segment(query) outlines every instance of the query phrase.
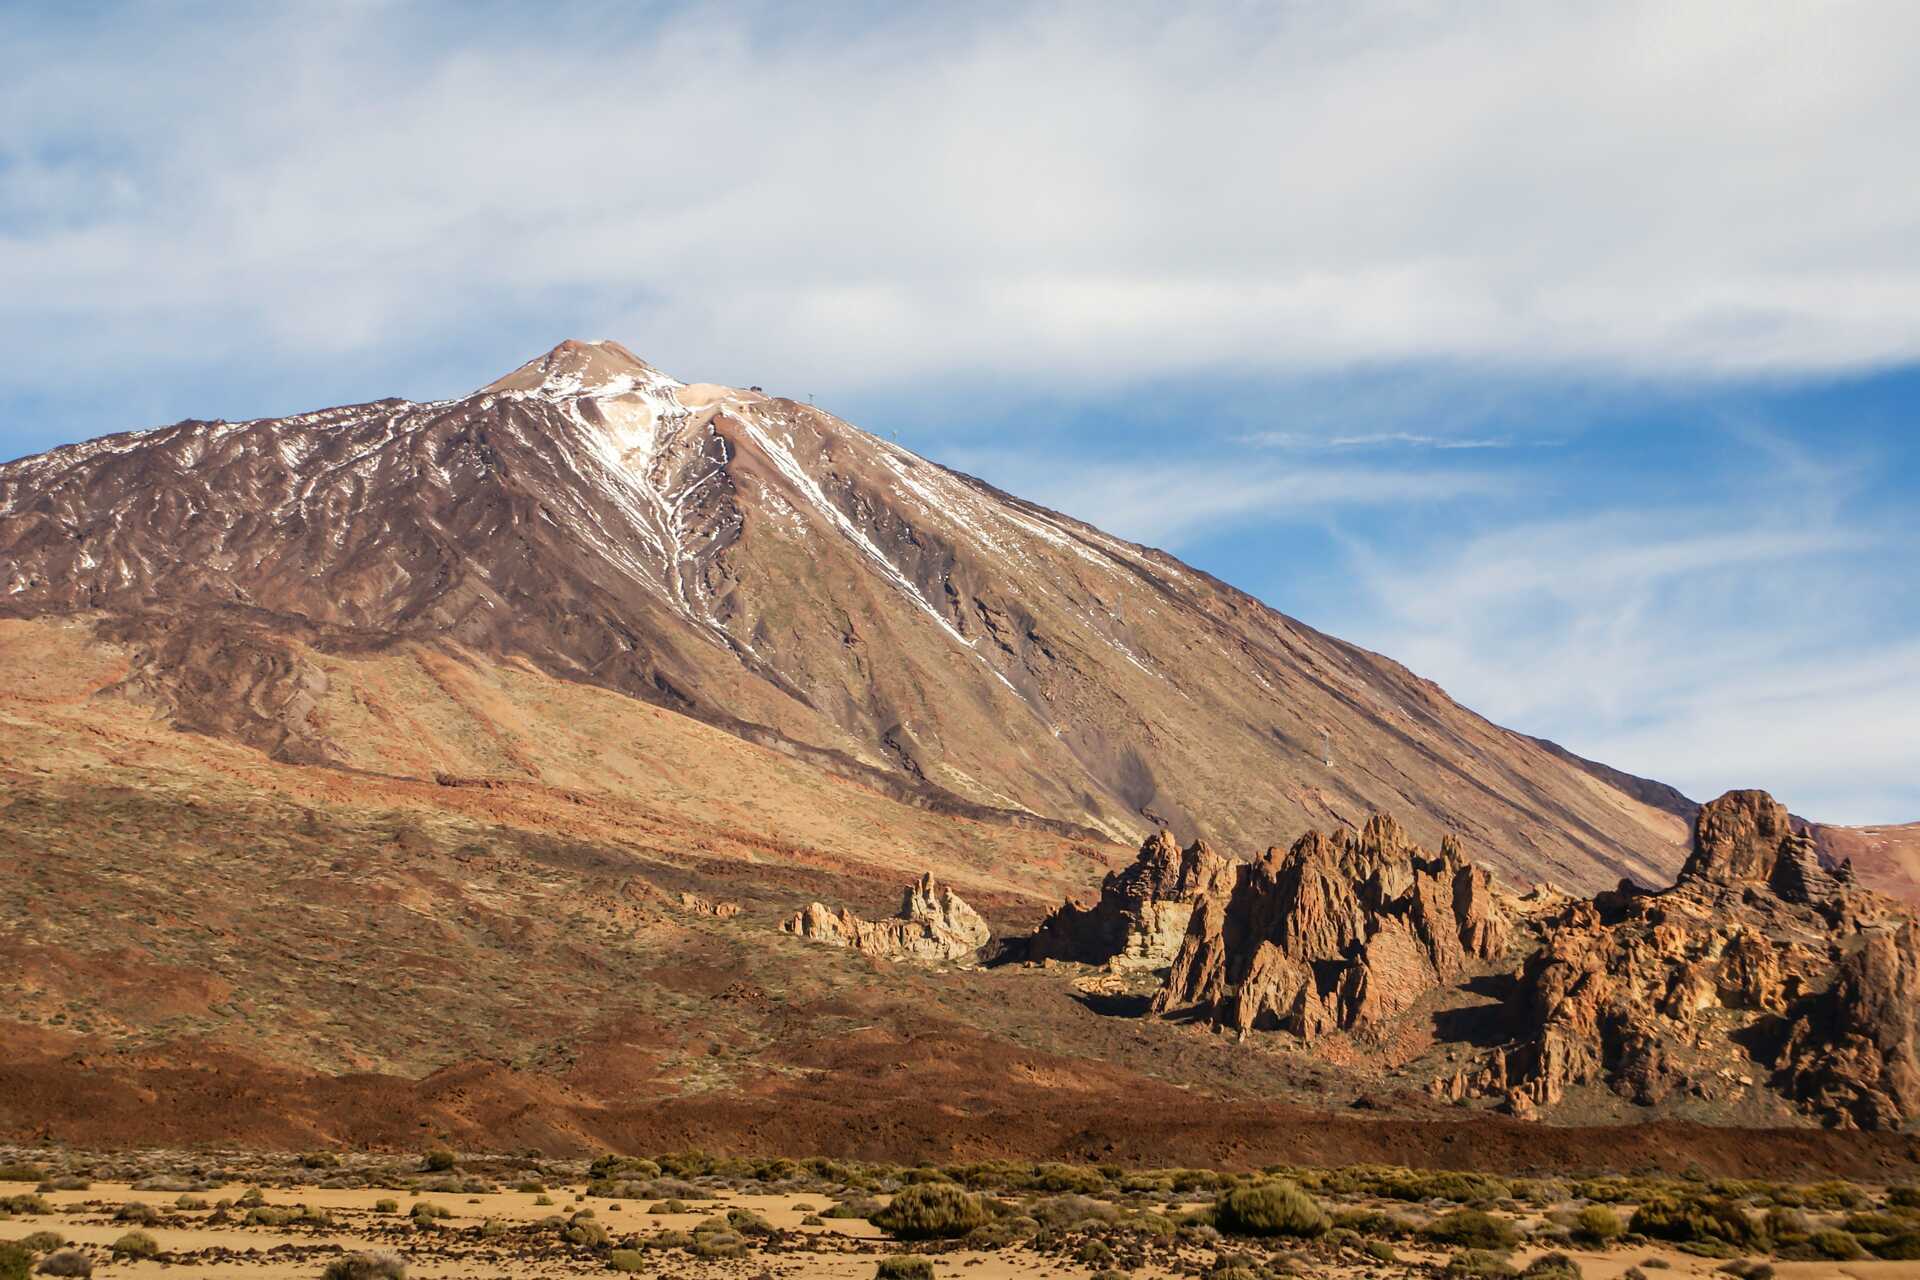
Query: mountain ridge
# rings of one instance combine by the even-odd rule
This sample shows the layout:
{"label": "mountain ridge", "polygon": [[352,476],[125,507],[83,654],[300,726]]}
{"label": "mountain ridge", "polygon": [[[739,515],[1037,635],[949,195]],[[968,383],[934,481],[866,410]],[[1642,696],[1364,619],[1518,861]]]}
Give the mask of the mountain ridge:
{"label": "mountain ridge", "polygon": [[1606,769],[1487,722],[1396,662],[1320,632],[1195,568],[942,466],[793,399],[670,378],[618,344],[565,342],[468,396],[420,403],[390,399],[244,423],[188,422],[74,445],[0,467],[0,609],[19,617],[99,610],[147,655],[139,680],[175,713],[300,760],[336,756],[293,694],[234,720],[235,685],[213,657],[250,653],[240,667],[297,686],[296,660],[273,650],[280,627],[351,649],[434,637],[640,697],[939,806],[1133,841],[1158,826],[1238,844],[1305,823],[1357,824],[1373,809],[1403,813],[1422,839],[1470,838],[1504,875],[1587,887],[1670,875],[1684,852],[1685,821]]}

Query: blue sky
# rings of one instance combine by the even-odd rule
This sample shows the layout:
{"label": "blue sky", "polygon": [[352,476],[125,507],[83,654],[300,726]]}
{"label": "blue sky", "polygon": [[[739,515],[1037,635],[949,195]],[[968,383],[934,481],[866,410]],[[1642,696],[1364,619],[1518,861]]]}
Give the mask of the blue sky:
{"label": "blue sky", "polygon": [[1702,796],[1759,784],[1811,817],[1863,823],[1920,819],[1920,442],[1920,186],[1908,178],[1920,111],[1920,7],[1902,4],[1329,4],[877,6],[340,3],[8,4],[0,20],[0,457],[183,417],[250,417],[396,394],[422,399],[467,391],[565,337],[615,337],[682,378],[750,383],[804,396],[938,459],[1187,558],[1306,621],[1397,657],[1488,716]]}

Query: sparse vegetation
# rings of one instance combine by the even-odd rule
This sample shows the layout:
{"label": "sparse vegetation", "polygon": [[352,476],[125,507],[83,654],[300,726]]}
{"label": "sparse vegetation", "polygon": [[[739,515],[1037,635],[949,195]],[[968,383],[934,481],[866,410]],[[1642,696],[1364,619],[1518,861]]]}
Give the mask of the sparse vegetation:
{"label": "sparse vegetation", "polygon": [[887,1256],[880,1259],[876,1267],[875,1280],[933,1280],[934,1268],[931,1260],[923,1256],[901,1254]]}

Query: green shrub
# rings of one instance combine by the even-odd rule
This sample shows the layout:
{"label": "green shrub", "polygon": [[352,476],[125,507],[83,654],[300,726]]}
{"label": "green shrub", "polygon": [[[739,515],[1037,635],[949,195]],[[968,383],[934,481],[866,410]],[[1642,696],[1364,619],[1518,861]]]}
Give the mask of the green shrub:
{"label": "green shrub", "polygon": [[456,1158],[452,1151],[442,1148],[428,1151],[423,1160],[423,1169],[432,1172],[446,1172],[455,1168]]}
{"label": "green shrub", "polygon": [[1572,1226],[1572,1235],[1578,1240],[1591,1246],[1603,1247],[1622,1234],[1625,1228],[1614,1210],[1603,1204],[1590,1204],[1582,1208],[1575,1216]]}
{"label": "green shrub", "polygon": [[880,1259],[876,1267],[875,1280],[933,1280],[934,1268],[931,1260],[923,1256],[901,1254],[887,1256]]}
{"label": "green shrub", "polygon": [[1395,1263],[1399,1261],[1398,1255],[1393,1246],[1384,1240],[1369,1239],[1364,1241],[1361,1248],[1372,1259],[1386,1263]]}
{"label": "green shrub", "polygon": [[613,1249],[608,1256],[608,1265],[611,1270],[624,1273],[633,1273],[643,1270],[646,1265],[646,1258],[644,1253],[636,1249]]}
{"label": "green shrub", "polygon": [[1821,1257],[1834,1260],[1856,1260],[1866,1256],[1866,1252],[1853,1234],[1843,1229],[1827,1228],[1812,1232],[1808,1242]]}
{"label": "green shrub", "polygon": [[922,1183],[908,1186],[894,1196],[891,1202],[870,1218],[874,1224],[897,1238],[914,1240],[955,1238],[966,1234],[987,1221],[988,1215],[980,1200],[951,1183]]}
{"label": "green shrub", "polygon": [[406,1263],[398,1255],[388,1252],[366,1252],[354,1254],[328,1262],[322,1273],[322,1280],[405,1280],[407,1274]]}
{"label": "green shrub", "polygon": [[161,1215],[149,1205],[138,1201],[132,1201],[121,1205],[113,1215],[115,1221],[132,1222],[142,1225],[151,1225],[159,1220]]}
{"label": "green shrub", "polygon": [[1477,1280],[1500,1280],[1517,1276],[1517,1272],[1502,1254],[1488,1250],[1469,1248],[1458,1251],[1448,1262],[1444,1274],[1455,1277],[1471,1277]]}
{"label": "green shrub", "polygon": [[181,1194],[174,1202],[175,1208],[185,1211],[200,1211],[208,1209],[211,1204],[203,1197],[187,1194]]}
{"label": "green shrub", "polygon": [[611,1236],[606,1228],[589,1216],[576,1214],[569,1224],[565,1233],[565,1238],[574,1245],[593,1248],[603,1247],[611,1244]]}
{"label": "green shrub", "polygon": [[536,1196],[533,1203],[537,1206],[552,1206],[555,1202],[550,1195],[541,1194]]}
{"label": "green shrub", "polygon": [[89,1256],[73,1248],[63,1248],[42,1259],[36,1270],[38,1274],[57,1277],[75,1277],[85,1280],[92,1275],[93,1265]]}
{"label": "green shrub", "polygon": [[1214,1224],[1219,1230],[1232,1234],[1259,1236],[1317,1236],[1326,1230],[1330,1221],[1325,1211],[1314,1198],[1289,1181],[1276,1180],[1235,1187],[1219,1197],[1214,1205]]}
{"label": "green shrub", "polygon": [[246,1189],[236,1200],[235,1204],[242,1207],[254,1207],[265,1203],[265,1196],[261,1189],[257,1186]]}
{"label": "green shrub", "polygon": [[1872,1251],[1877,1257],[1888,1260],[1912,1261],[1920,1259],[1920,1229],[1881,1238],[1873,1242]]}
{"label": "green shrub", "polygon": [[1920,1208],[1920,1185],[1910,1184],[1890,1186],[1887,1193],[1887,1204],[1894,1207]]}
{"label": "green shrub", "polygon": [[389,1214],[397,1213],[399,1209],[399,1203],[396,1199],[388,1198],[382,1198],[376,1201],[374,1208],[375,1212]]}
{"label": "green shrub", "polygon": [[1541,1255],[1527,1264],[1520,1273],[1524,1280],[1582,1280],[1582,1272],[1577,1262],[1566,1254],[1558,1252],[1550,1252]]}
{"label": "green shrub", "polygon": [[738,1258],[746,1255],[748,1248],[746,1240],[738,1234],[728,1230],[721,1229],[710,1231],[695,1231],[689,1249],[697,1257],[711,1259]]}
{"label": "green shrub", "polygon": [[1740,1207],[1728,1200],[1699,1198],[1680,1200],[1657,1198],[1641,1205],[1632,1216],[1629,1230],[1638,1235],[1685,1244],[1713,1244],[1742,1248],[1756,1243],[1760,1234]]}
{"label": "green shrub", "polygon": [[1034,1168],[1030,1184],[1036,1190],[1056,1192],[1072,1192],[1091,1195],[1108,1191],[1108,1180],[1097,1169],[1060,1163],[1045,1163]]}
{"label": "green shrub", "polygon": [[9,1242],[0,1242],[0,1280],[29,1280],[32,1260],[32,1254],[21,1244]]}
{"label": "green shrub", "polygon": [[605,1155],[594,1160],[589,1167],[588,1176],[591,1181],[626,1179],[651,1180],[661,1176],[661,1166],[654,1161],[646,1158]]}
{"label": "green shrub", "polygon": [[116,1259],[126,1258],[139,1259],[156,1257],[161,1251],[158,1241],[148,1233],[136,1230],[121,1236],[110,1245],[110,1250]]}
{"label": "green shrub", "polygon": [[1422,1234],[1436,1242],[1465,1247],[1471,1250],[1510,1250],[1519,1243],[1519,1233],[1512,1223],[1479,1210],[1457,1209],[1442,1215],[1422,1229]]}
{"label": "green shrub", "polygon": [[817,1213],[810,1213],[801,1219],[800,1225],[805,1226],[824,1226],[826,1221]]}
{"label": "green shrub", "polygon": [[31,1253],[39,1254],[52,1252],[65,1245],[66,1241],[57,1231],[40,1231],[29,1234],[16,1243]]}
{"label": "green shrub", "polygon": [[9,1182],[38,1183],[47,1178],[47,1172],[39,1166],[21,1162],[0,1164],[0,1181]]}
{"label": "green shrub", "polygon": [[744,1236],[753,1237],[764,1237],[774,1235],[776,1231],[765,1218],[752,1210],[742,1207],[734,1207],[727,1210],[725,1220],[729,1228]]}

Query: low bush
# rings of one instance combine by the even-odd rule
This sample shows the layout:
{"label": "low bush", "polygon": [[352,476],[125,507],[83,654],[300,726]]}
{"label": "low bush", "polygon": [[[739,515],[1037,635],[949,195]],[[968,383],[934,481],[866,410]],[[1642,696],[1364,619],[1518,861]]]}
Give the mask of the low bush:
{"label": "low bush", "polygon": [[29,1280],[32,1260],[32,1255],[22,1244],[10,1242],[0,1242],[0,1280]]}
{"label": "low bush", "polygon": [[40,1194],[19,1194],[8,1197],[0,1197],[0,1211],[10,1214],[27,1215],[42,1215],[52,1213],[52,1205]]}
{"label": "low bush", "polygon": [[801,1219],[800,1225],[805,1226],[824,1226],[826,1221],[817,1213],[809,1213]]}
{"label": "low bush", "polygon": [[67,1241],[56,1231],[40,1231],[29,1234],[16,1243],[31,1253],[38,1254],[48,1253],[63,1247]]}
{"label": "low bush", "polygon": [[406,1280],[407,1270],[404,1260],[391,1252],[362,1252],[335,1259],[322,1270],[322,1280]]}
{"label": "low bush", "polygon": [[988,1221],[988,1213],[979,1199],[951,1183],[926,1183],[908,1186],[895,1195],[891,1202],[870,1217],[870,1221],[896,1238],[913,1240],[957,1238],[966,1234]]}
{"label": "low bush", "polygon": [[1617,1213],[1608,1206],[1600,1204],[1589,1204],[1578,1211],[1571,1225],[1571,1231],[1574,1238],[1584,1244],[1595,1247],[1603,1247],[1621,1235],[1625,1228]]}
{"label": "low bush", "polygon": [[1330,1224],[1329,1216],[1316,1200],[1292,1182],[1276,1180],[1235,1187],[1219,1197],[1214,1205],[1214,1225],[1225,1233],[1266,1237],[1277,1236],[1311,1237],[1323,1233]]}
{"label": "low bush", "polygon": [[89,1256],[72,1247],[56,1251],[42,1260],[36,1269],[37,1274],[56,1277],[75,1277],[85,1280],[93,1274],[93,1265]]}
{"label": "low bush", "polygon": [[727,1259],[744,1257],[748,1251],[747,1241],[737,1233],[723,1229],[710,1231],[696,1231],[689,1247],[694,1256],[706,1259]]}
{"label": "low bush", "polygon": [[682,1215],[695,1211],[686,1202],[676,1199],[671,1199],[656,1202],[648,1207],[647,1212],[653,1215]]}
{"label": "low bush", "polygon": [[1886,1199],[1889,1207],[1920,1208],[1920,1185],[1912,1184],[1903,1184],[1889,1187]]}
{"label": "low bush", "polygon": [[1443,1274],[1454,1277],[1470,1277],[1476,1280],[1504,1280],[1519,1274],[1502,1253],[1481,1249],[1467,1248],[1456,1253],[1449,1259]]}
{"label": "low bush", "polygon": [[613,1249],[608,1256],[608,1265],[611,1270],[623,1273],[634,1273],[643,1270],[646,1265],[646,1256],[642,1251],[635,1249]]}
{"label": "low bush", "polygon": [[1894,1235],[1878,1238],[1872,1242],[1871,1251],[1878,1257],[1886,1260],[1903,1261],[1920,1260],[1920,1230],[1913,1230]]}
{"label": "low bush", "polygon": [[733,1207],[726,1212],[725,1219],[728,1227],[741,1235],[751,1237],[767,1237],[775,1234],[775,1229],[764,1217],[750,1209],[742,1207]]}
{"label": "low bush", "polygon": [[1826,1228],[1813,1231],[1808,1238],[1809,1245],[1823,1258],[1834,1260],[1856,1260],[1866,1256],[1866,1251],[1851,1232],[1837,1228]]}
{"label": "low bush", "polygon": [[880,1259],[876,1267],[875,1280],[933,1280],[934,1270],[932,1261],[926,1257],[902,1254],[886,1256]]}
{"label": "low bush", "polygon": [[300,1163],[303,1168],[310,1170],[339,1168],[341,1162],[336,1154],[330,1152],[320,1151],[307,1153],[300,1157]]}
{"label": "low bush", "polygon": [[611,1236],[606,1227],[596,1221],[591,1217],[577,1213],[569,1223],[564,1234],[566,1239],[574,1245],[592,1248],[604,1247],[611,1244]]}
{"label": "low bush", "polygon": [[123,1235],[110,1244],[110,1251],[116,1259],[144,1259],[156,1257],[161,1251],[159,1243],[153,1236],[143,1231],[136,1230]]}
{"label": "low bush", "polygon": [[1582,1280],[1582,1270],[1574,1259],[1561,1252],[1548,1252],[1537,1257],[1527,1264],[1520,1273],[1524,1280]]}
{"label": "low bush", "polygon": [[1629,1229],[1635,1234],[1685,1245],[1719,1246],[1730,1249],[1742,1249],[1758,1243],[1762,1235],[1739,1206],[1728,1200],[1702,1198],[1679,1200],[1657,1198],[1641,1205],[1632,1216]]}
{"label": "low bush", "polygon": [[1374,1260],[1386,1263],[1395,1263],[1399,1261],[1398,1254],[1391,1244],[1386,1241],[1377,1239],[1366,1239],[1361,1246],[1362,1251]]}
{"label": "low bush", "polygon": [[175,1208],[185,1211],[201,1211],[210,1208],[210,1203],[203,1197],[187,1194],[181,1194],[174,1202]]}
{"label": "low bush", "polygon": [[40,1167],[26,1163],[0,1163],[0,1182],[39,1183],[48,1177],[47,1171]]}
{"label": "low bush", "polygon": [[1457,1209],[1444,1214],[1422,1228],[1422,1234],[1429,1239],[1440,1243],[1465,1247],[1472,1250],[1508,1250],[1519,1244],[1519,1233],[1511,1222],[1479,1210]]}
{"label": "low bush", "polygon": [[388,1198],[383,1198],[376,1201],[374,1208],[375,1212],[389,1214],[399,1213],[399,1203],[396,1199]]}
{"label": "low bush", "polygon": [[161,1216],[158,1211],[143,1202],[133,1201],[121,1205],[115,1212],[113,1216],[116,1221],[137,1223],[141,1225],[151,1225],[159,1220]]}

